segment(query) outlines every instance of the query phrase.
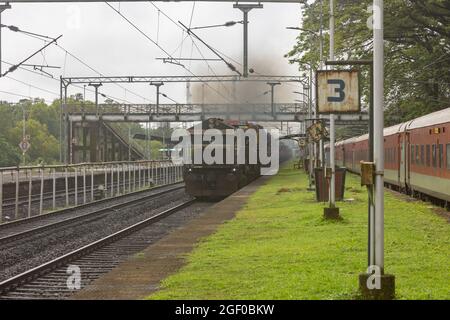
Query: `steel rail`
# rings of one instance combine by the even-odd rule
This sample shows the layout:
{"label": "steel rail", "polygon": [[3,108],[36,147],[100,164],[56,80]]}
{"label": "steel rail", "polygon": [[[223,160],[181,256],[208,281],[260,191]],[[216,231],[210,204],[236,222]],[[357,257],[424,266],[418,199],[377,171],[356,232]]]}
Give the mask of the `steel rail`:
{"label": "steel rail", "polygon": [[162,195],[170,193],[184,188],[184,186],[178,186],[170,189],[161,191],[157,193],[154,193],[144,197],[135,199],[117,204],[113,205],[100,209],[78,216],[69,218],[55,222],[36,227],[20,232],[0,238],[0,246],[4,245],[17,240],[22,239],[47,230],[54,229],[73,224],[83,220],[87,219],[91,220],[101,218],[105,214],[109,215],[122,208],[139,204]]}
{"label": "steel rail", "polygon": [[46,274],[70,262],[94,251],[142,229],[147,226],[159,221],[163,218],[184,208],[194,203],[197,200],[190,200],[159,213],[151,217],[103,238],[92,243],[84,246],[69,253],[24,272],[0,283],[0,295],[4,295],[22,285],[30,282],[37,278]]}

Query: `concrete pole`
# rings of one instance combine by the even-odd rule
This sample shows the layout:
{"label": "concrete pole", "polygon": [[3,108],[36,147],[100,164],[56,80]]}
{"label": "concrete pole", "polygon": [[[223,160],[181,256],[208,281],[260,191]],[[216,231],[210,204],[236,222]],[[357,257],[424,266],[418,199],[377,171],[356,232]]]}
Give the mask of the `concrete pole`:
{"label": "concrete pole", "polygon": [[383,135],[384,119],[384,35],[383,25],[384,23],[383,8],[384,4],[382,0],[374,0],[374,54],[374,144],[374,160],[376,168],[375,189],[375,263],[383,273],[384,265],[384,179],[383,175],[384,171],[384,139]]}
{"label": "concrete pole", "polygon": [[[333,208],[335,207],[335,124],[334,115],[330,113],[330,165],[331,169],[330,192],[330,198],[329,196],[330,203],[330,207]],[[334,18],[334,0],[330,0],[330,60],[333,61],[335,60],[334,49],[334,23],[335,25]]]}

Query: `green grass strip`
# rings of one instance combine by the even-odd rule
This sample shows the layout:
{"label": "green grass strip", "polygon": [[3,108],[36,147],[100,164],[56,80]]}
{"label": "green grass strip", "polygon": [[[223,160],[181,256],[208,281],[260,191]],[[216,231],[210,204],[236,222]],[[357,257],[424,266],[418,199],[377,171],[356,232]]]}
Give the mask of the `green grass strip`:
{"label": "green grass strip", "polygon": [[[353,200],[339,203],[343,220],[338,222],[325,221],[322,217],[324,204],[315,202],[313,193],[307,191],[307,176],[290,165],[281,169],[279,173],[252,195],[245,208],[238,212],[236,218],[223,224],[216,233],[199,242],[195,250],[187,256],[187,264],[178,272],[163,281],[161,290],[148,298],[153,299],[357,299],[358,274],[365,270],[367,261],[367,191],[359,184],[359,176],[347,174],[346,199]],[[431,204],[418,201],[407,202],[386,191],[385,206],[385,260],[386,272],[396,275],[396,291],[398,299],[450,299],[450,226],[447,220],[434,212]]]}

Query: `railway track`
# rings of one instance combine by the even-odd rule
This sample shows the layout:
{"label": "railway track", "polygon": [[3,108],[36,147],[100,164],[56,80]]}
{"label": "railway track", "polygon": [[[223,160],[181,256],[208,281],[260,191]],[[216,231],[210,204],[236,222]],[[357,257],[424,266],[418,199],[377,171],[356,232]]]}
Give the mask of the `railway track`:
{"label": "railway track", "polygon": [[[3,199],[2,210],[4,217],[8,217],[10,215],[15,215],[16,205],[19,211],[18,214],[22,216],[22,217],[39,215],[41,200],[43,205],[43,209],[47,210],[60,205],[65,206],[67,201],[73,204],[77,195],[78,203],[86,203],[94,201],[92,193],[97,194],[98,187],[104,185],[100,183],[94,185],[93,193],[89,184],[86,189],[82,186],[77,188],[76,192],[74,188],[70,188],[66,191],[64,188],[56,189],[54,194],[51,192],[44,192],[42,195],[42,201],[39,193],[34,193],[30,195],[20,195],[16,201],[15,196]],[[127,180],[121,182],[121,186],[123,189],[130,188],[133,183]],[[154,180],[155,186],[164,183],[164,177],[159,177]],[[117,183],[112,184],[108,183],[105,190],[111,190],[111,188],[117,188]],[[17,219],[23,219],[21,218],[16,218]]]}
{"label": "railway track", "polygon": [[[98,277],[102,274],[112,270],[115,266],[128,257],[146,248],[154,238],[154,233],[149,227],[161,220],[192,205],[196,200],[189,200],[165,210],[112,234],[59,257],[4,281],[0,283],[0,299],[61,299],[66,298]],[[77,271],[81,271],[79,279],[77,277]]]}
{"label": "railway track", "polygon": [[[0,246],[3,246],[14,241],[35,235],[44,231],[59,228],[83,221],[90,221],[101,218],[105,215],[111,214],[122,208],[137,205],[156,197],[176,191],[184,188],[184,184],[179,183],[172,185],[159,187],[148,190],[144,190],[119,196],[113,199],[104,199],[78,206],[66,209],[50,214],[36,216],[11,222],[6,224],[0,225]],[[94,208],[100,204],[120,199],[118,203],[98,209],[79,211],[82,209]]]}

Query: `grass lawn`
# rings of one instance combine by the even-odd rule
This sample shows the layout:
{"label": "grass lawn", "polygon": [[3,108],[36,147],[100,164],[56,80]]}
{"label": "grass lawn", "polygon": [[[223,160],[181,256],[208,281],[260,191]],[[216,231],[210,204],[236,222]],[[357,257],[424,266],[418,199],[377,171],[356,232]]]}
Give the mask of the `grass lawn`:
{"label": "grass lawn", "polygon": [[[367,194],[365,188],[359,186],[359,176],[347,175],[346,198],[355,201],[338,203],[344,220],[337,222],[322,220],[323,204],[315,202],[313,193],[307,191],[307,176],[288,165],[281,169],[280,173],[259,189],[234,219],[222,225],[216,233],[200,242],[195,250],[187,256],[188,263],[178,272],[163,281],[161,290],[148,298],[153,299],[357,299],[358,274],[365,270],[367,259]],[[386,191],[385,236],[385,260],[386,272],[396,275],[396,291],[398,299],[450,299],[450,225],[446,219],[434,213],[430,204],[417,201],[407,202]]]}

